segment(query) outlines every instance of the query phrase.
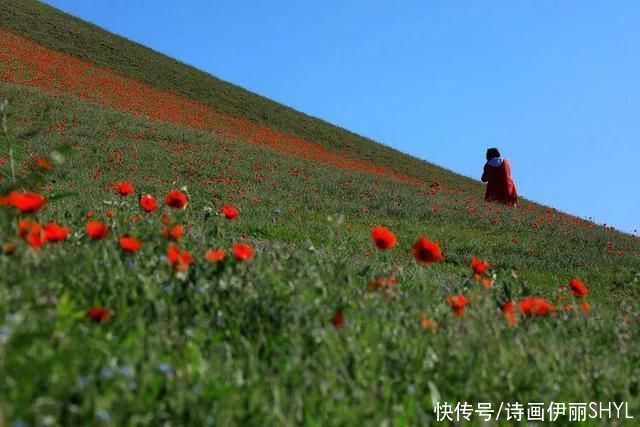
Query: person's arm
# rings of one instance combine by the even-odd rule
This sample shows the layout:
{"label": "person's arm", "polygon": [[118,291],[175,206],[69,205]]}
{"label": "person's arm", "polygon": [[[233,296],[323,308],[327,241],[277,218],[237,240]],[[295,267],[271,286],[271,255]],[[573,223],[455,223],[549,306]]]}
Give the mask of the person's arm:
{"label": "person's arm", "polygon": [[483,170],[482,178],[481,176],[481,181],[485,183],[488,182],[488,176],[487,169],[488,165],[486,163]]}

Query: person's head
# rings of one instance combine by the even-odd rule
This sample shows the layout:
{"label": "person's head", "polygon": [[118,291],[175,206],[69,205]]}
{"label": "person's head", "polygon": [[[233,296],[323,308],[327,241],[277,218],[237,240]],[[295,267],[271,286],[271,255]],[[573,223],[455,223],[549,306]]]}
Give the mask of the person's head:
{"label": "person's head", "polygon": [[496,148],[488,148],[486,154],[486,159],[489,160],[496,158],[501,157],[499,150]]}

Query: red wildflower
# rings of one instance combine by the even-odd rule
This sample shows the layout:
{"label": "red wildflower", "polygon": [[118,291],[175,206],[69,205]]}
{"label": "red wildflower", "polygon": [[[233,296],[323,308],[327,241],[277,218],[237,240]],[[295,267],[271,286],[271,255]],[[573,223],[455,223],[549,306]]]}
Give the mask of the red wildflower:
{"label": "red wildflower", "polygon": [[397,242],[396,236],[388,228],[381,226],[377,226],[372,229],[371,237],[376,247],[381,250],[385,250],[390,248],[394,246]]}
{"label": "red wildflower", "polygon": [[238,209],[233,206],[229,205],[223,205],[221,209],[221,213],[228,219],[235,219],[239,216],[239,212]]}
{"label": "red wildflower", "polygon": [[108,320],[111,316],[111,311],[105,307],[95,306],[87,309],[87,315],[92,321],[97,322],[104,322]]}
{"label": "red wildflower", "polygon": [[535,316],[542,316],[550,314],[555,311],[555,307],[547,300],[543,298],[532,296],[523,298],[519,302],[519,308],[522,313],[526,316],[532,317]]}
{"label": "red wildflower", "polygon": [[476,275],[480,275],[481,276],[485,274],[489,269],[490,268],[490,264],[485,260],[480,259],[473,255],[470,265]]}
{"label": "red wildflower", "polygon": [[113,210],[107,210],[106,212],[106,216],[109,218],[113,217],[115,215],[115,211]]}
{"label": "red wildflower", "polygon": [[584,313],[589,313],[591,310],[591,306],[586,301],[582,301],[580,305],[580,310]]}
{"label": "red wildflower", "polygon": [[176,225],[169,227],[165,227],[162,232],[162,236],[167,239],[170,240],[174,241],[178,241],[183,234],[184,232],[184,227],[181,225]]}
{"label": "red wildflower", "polygon": [[44,157],[39,157],[34,159],[34,163],[35,163],[37,167],[43,170],[51,170],[52,166],[48,159]]}
{"label": "red wildflower", "polygon": [[420,263],[424,264],[428,264],[443,261],[444,257],[441,252],[441,249],[438,243],[430,241],[427,237],[421,236],[415,243],[413,246],[413,255],[416,260]]}
{"label": "red wildflower", "polygon": [[485,277],[483,277],[478,275],[474,275],[474,279],[478,282],[480,283],[487,288],[492,286],[494,282],[495,281],[489,278]]}
{"label": "red wildflower", "polygon": [[226,256],[226,252],[222,249],[211,249],[206,251],[204,256],[207,261],[212,262],[221,263],[224,259]]}
{"label": "red wildflower", "polygon": [[15,246],[14,244],[10,242],[7,242],[3,244],[3,253],[7,255],[12,255],[15,251]]}
{"label": "red wildflower", "polygon": [[393,277],[385,278],[381,278],[369,283],[368,283],[367,287],[368,291],[372,292],[382,287],[392,288],[392,284],[393,285],[397,283],[397,280],[395,276],[391,276]]}
{"label": "red wildflower", "polygon": [[469,302],[467,298],[460,294],[453,296],[447,296],[447,302],[448,304],[454,312],[457,317],[464,317],[464,311]]}
{"label": "red wildflower", "polygon": [[501,309],[504,315],[507,322],[512,326],[513,326],[517,323],[516,310],[516,306],[514,302],[510,300],[501,305]]}
{"label": "red wildflower", "polygon": [[425,316],[422,316],[420,322],[423,328],[427,329],[428,330],[434,330],[438,328],[438,323],[434,321],[431,320]]}
{"label": "red wildflower", "polygon": [[11,194],[8,195],[4,196],[1,196],[0,194],[0,207],[12,206]]}
{"label": "red wildflower", "polygon": [[167,256],[169,264],[174,270],[179,271],[185,271],[188,267],[193,261],[193,257],[190,251],[181,251],[178,247],[174,245],[170,245],[167,249]]}
{"label": "red wildflower", "polygon": [[35,249],[38,249],[46,243],[46,239],[44,231],[40,225],[35,222],[32,227],[28,230],[25,239],[29,245]]}
{"label": "red wildflower", "polygon": [[22,218],[18,223],[18,230],[20,237],[25,238],[32,227],[39,224],[37,222],[31,219],[27,218]]}
{"label": "red wildflower", "polygon": [[165,212],[166,213],[162,213],[161,217],[161,221],[163,225],[168,225],[170,222],[170,216]]}
{"label": "red wildflower", "polygon": [[237,261],[243,261],[251,259],[254,255],[254,251],[251,245],[242,243],[234,243],[232,248],[234,256]]}
{"label": "red wildflower", "polygon": [[127,252],[136,252],[141,249],[142,243],[137,239],[128,235],[124,235],[120,237],[119,242],[121,249]]}
{"label": "red wildflower", "polygon": [[19,193],[14,191],[9,194],[8,199],[8,203],[23,213],[34,213],[40,210],[45,203],[46,203],[46,199],[42,196],[35,193],[27,192]]}
{"label": "red wildflower", "polygon": [[102,222],[98,221],[88,221],[86,225],[86,232],[89,237],[94,240],[101,240],[107,235],[108,231],[108,227],[103,224]]}
{"label": "red wildflower", "polygon": [[588,292],[588,288],[587,287],[581,280],[573,278],[569,281],[569,285],[571,293],[576,297],[581,298],[586,296]]}
{"label": "red wildflower", "polygon": [[145,212],[150,213],[154,212],[157,208],[158,207],[157,202],[151,195],[145,194],[140,197],[140,198],[139,202],[140,206]]}
{"label": "red wildflower", "polygon": [[134,188],[131,183],[127,182],[120,182],[116,184],[116,192],[119,194],[123,196],[127,196],[133,193],[134,192]]}
{"label": "red wildflower", "polygon": [[50,242],[59,242],[64,240],[68,237],[69,231],[68,227],[60,226],[54,222],[50,222],[45,226],[44,231],[46,240]]}
{"label": "red wildflower", "polygon": [[172,208],[181,209],[185,208],[188,202],[187,197],[185,193],[179,190],[172,190],[166,195],[165,202],[168,206]]}
{"label": "red wildflower", "polygon": [[336,310],[336,311],[333,316],[331,321],[334,327],[337,328],[342,328],[346,323],[346,319],[344,314],[342,310]]}

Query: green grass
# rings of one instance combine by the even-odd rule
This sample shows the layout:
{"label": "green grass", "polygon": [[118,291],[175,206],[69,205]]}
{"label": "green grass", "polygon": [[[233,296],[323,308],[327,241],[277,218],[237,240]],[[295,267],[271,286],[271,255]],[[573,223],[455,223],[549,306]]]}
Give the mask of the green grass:
{"label": "green grass", "polygon": [[[110,33],[94,25],[71,16],[35,0],[5,0],[0,5],[0,26],[19,34],[28,36],[44,46],[79,57],[100,66],[115,70],[160,88],[169,90],[210,106],[219,112],[247,118],[268,126],[318,143],[330,148],[339,150],[360,159],[373,160],[379,164],[421,179],[425,173],[444,170],[338,127],[299,112],[224,81],[158,53],[148,48]],[[469,180],[455,175],[456,180],[468,186]]]}
{"label": "green grass", "polygon": [[[30,158],[49,155],[62,144],[74,147],[73,154],[47,174],[38,190],[51,198],[71,192],[71,196],[51,201],[36,217],[43,224],[53,219],[73,230],[67,241],[32,250],[17,234],[15,211],[0,207],[0,243],[13,242],[16,253],[0,255],[0,424],[57,425],[422,425],[434,422],[433,402],[557,402],[626,401],[638,413],[640,365],[638,242],[635,238],[553,213],[551,225],[532,226],[548,209],[524,201],[515,211],[482,203],[482,186],[405,156],[304,116],[175,63],[173,70],[181,75],[175,87],[168,86],[168,59],[103,32],[89,33],[91,27],[35,2],[2,2],[0,27],[8,27],[48,45],[205,102],[222,111],[243,115],[325,144],[324,132],[336,132],[352,141],[336,147],[362,159],[368,151],[381,163],[430,182],[437,181],[468,190],[464,196],[409,184],[280,155],[268,149],[204,132],[149,120],[63,96],[2,82],[0,98],[10,99],[10,118],[16,121],[18,178],[29,180]],[[171,271],[165,257],[167,243],[161,236],[160,213],[142,216],[134,197],[116,196],[108,184],[124,179],[132,180],[138,193],[151,193],[161,201],[167,190],[186,186],[191,201],[185,211],[171,213],[172,220],[191,226],[179,245],[194,252],[197,261],[182,275]],[[591,313],[561,310],[549,317],[520,319],[514,328],[505,323],[498,304],[507,296],[541,295],[556,303],[573,301],[565,283],[576,276],[588,283]],[[229,259],[221,268],[203,262],[203,251],[245,239],[255,247],[257,256],[244,264]],[[410,247],[421,233],[441,243],[446,262],[423,267],[412,259]],[[495,266],[496,282],[488,291],[472,280],[469,262],[473,254],[487,259]],[[85,215],[90,210],[113,227],[106,240],[92,243],[84,234]],[[383,224],[398,235],[399,245],[385,252],[375,251],[370,240],[370,227]],[[445,302],[447,294],[464,293],[472,300],[463,318],[456,318]],[[129,232],[145,241],[140,253],[123,254],[116,237]],[[367,292],[368,282],[391,274],[399,279],[392,292]],[[86,310],[95,304],[111,308],[111,320],[97,325],[86,318]],[[216,214],[223,203],[231,203],[241,209],[240,219],[231,222]],[[330,320],[340,308],[346,316],[346,327],[335,329]],[[423,315],[439,323],[438,330],[425,330],[419,322]],[[0,137],[2,167],[7,168],[6,141]],[[227,99],[203,96],[227,88]],[[1,193],[13,185],[4,169]],[[588,425],[610,425],[608,420],[589,420]],[[113,219],[104,218],[108,209],[116,211]],[[621,255],[607,251],[609,241]]]}

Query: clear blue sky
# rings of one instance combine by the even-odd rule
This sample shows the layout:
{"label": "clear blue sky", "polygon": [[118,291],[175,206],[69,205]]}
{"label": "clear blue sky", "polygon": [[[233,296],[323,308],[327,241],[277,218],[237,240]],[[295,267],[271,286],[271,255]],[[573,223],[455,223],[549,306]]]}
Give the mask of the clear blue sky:
{"label": "clear blue sky", "polygon": [[530,199],[628,231],[640,227],[640,1],[591,1],[587,0],[415,1],[334,0],[312,1],[266,0],[47,0],[52,5],[258,93],[467,176],[479,178],[487,146],[497,146],[510,161],[519,192]]}

